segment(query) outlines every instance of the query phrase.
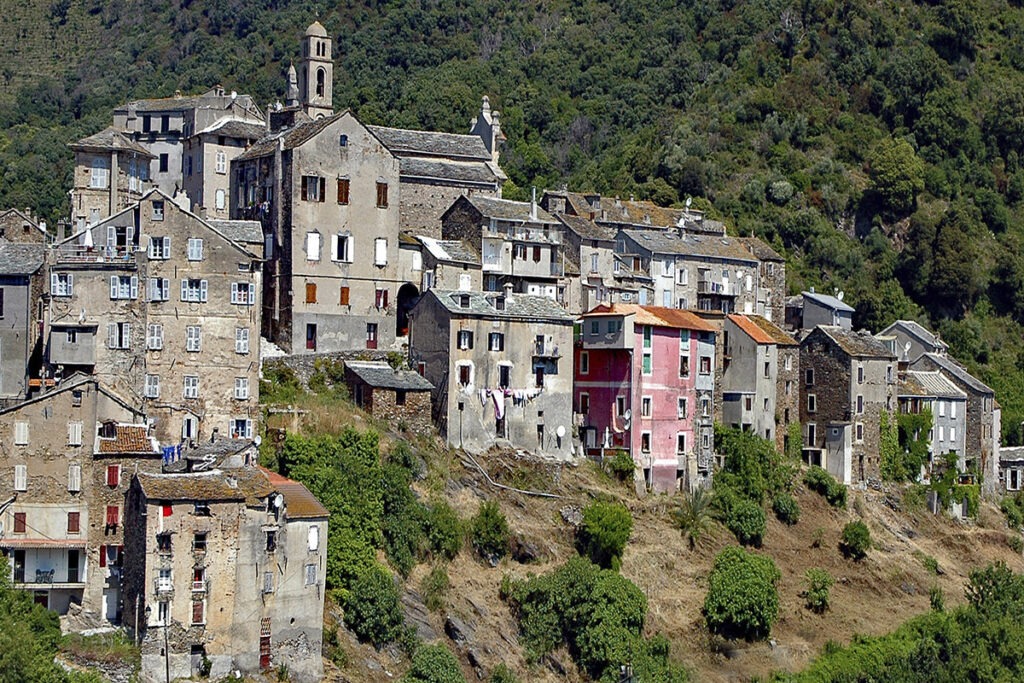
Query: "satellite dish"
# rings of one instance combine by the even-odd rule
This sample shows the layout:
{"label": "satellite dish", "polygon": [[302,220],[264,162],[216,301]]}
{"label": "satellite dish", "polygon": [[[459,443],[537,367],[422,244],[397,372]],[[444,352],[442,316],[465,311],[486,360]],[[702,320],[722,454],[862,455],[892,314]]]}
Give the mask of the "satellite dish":
{"label": "satellite dish", "polygon": [[556,435],[558,438],[562,438],[565,436],[566,432],[565,428],[563,425],[559,425],[556,430]]}
{"label": "satellite dish", "polygon": [[254,437],[253,442],[257,448],[260,446],[262,442],[262,436],[258,435]]}
{"label": "satellite dish", "polygon": [[278,492],[273,499],[273,505],[276,509],[282,507],[283,503],[283,496]]}
{"label": "satellite dish", "polygon": [[632,410],[628,409],[623,413],[623,416],[624,420],[629,421],[631,418],[631,411]]}
{"label": "satellite dish", "polygon": [[685,202],[685,205],[687,209],[689,209],[692,203],[692,197],[688,196]]}
{"label": "satellite dish", "polygon": [[840,290],[836,295],[838,300],[841,301],[843,300],[844,296],[844,292]]}

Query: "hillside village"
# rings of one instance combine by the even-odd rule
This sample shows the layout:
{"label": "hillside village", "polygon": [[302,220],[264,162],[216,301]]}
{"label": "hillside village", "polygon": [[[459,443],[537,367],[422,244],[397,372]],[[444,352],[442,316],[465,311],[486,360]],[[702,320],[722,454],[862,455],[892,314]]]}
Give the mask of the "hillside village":
{"label": "hillside village", "polygon": [[[856,330],[842,292],[788,291],[785,259],[758,237],[736,237],[701,211],[560,188],[533,191],[531,202],[502,199],[502,120],[485,95],[465,134],[376,127],[332,106],[333,45],[325,29],[316,21],[305,32],[284,100],[266,107],[218,85],[200,94],[128,102],[112,111],[110,127],[68,144],[76,160],[67,224],[54,229],[23,208],[0,212],[0,540],[13,584],[59,615],[70,632],[116,623],[142,648],[141,680],[266,671],[284,666],[295,681],[321,681],[329,512],[307,487],[266,467],[259,454],[266,427],[259,393],[264,359],[304,363],[311,357],[341,360],[350,397],[370,417],[437,434],[450,446],[475,456],[496,449],[556,464],[631,458],[636,496],[685,493],[712,487],[725,458],[716,450],[715,425],[752,433],[854,490],[878,488],[886,467],[886,429],[902,416],[923,416],[924,431],[908,435],[926,454],[911,476],[925,483],[954,471],[956,482],[990,499],[1021,489],[1024,456],[1000,449],[1002,424],[994,391],[953,359],[941,338],[912,319],[877,330]],[[958,517],[972,514],[966,497],[945,510]]]}

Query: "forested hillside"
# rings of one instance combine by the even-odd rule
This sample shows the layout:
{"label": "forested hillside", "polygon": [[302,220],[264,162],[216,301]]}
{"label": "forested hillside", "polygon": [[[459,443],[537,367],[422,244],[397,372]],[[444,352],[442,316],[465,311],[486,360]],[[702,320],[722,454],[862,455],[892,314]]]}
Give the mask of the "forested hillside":
{"label": "forested hillside", "polygon": [[350,107],[366,122],[464,132],[484,93],[501,112],[508,143],[502,159],[511,179],[506,196],[525,196],[531,185],[638,195],[668,204],[693,196],[737,231],[766,237],[789,257],[791,288],[842,289],[858,310],[858,324],[876,329],[898,317],[915,317],[938,328],[956,355],[998,390],[1007,441],[1020,442],[1017,426],[1024,418],[1024,301],[1016,294],[1024,282],[1024,172],[1020,157],[1024,126],[1024,11],[1005,0],[950,0],[926,3],[811,0],[705,1],[434,0],[348,1],[228,0],[13,0],[0,18],[0,165],[0,205],[34,206],[52,221],[63,213],[71,159],[65,143],[108,125],[110,107],[128,99],[200,91],[218,82],[267,102],[283,96],[285,68],[298,54],[298,37],[316,15],[336,39],[335,106]]}

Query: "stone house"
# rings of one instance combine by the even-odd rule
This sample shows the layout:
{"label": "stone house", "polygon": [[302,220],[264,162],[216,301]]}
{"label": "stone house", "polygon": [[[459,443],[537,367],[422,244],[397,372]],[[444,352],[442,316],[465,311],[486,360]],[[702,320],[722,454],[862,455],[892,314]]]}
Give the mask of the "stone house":
{"label": "stone house", "polygon": [[382,362],[346,361],[345,366],[345,380],[354,403],[375,418],[393,425],[403,424],[417,432],[426,432],[431,424],[431,391],[435,387],[421,375],[410,370],[392,368],[389,364]]}
{"label": "stone house", "polygon": [[864,332],[855,332],[839,326],[818,326],[803,339],[800,346],[801,398],[800,417],[804,430],[803,457],[809,464],[821,465],[842,483],[849,484],[879,478],[880,418],[882,411],[894,412],[896,408],[896,357],[890,345]]}
{"label": "stone house", "polygon": [[478,453],[498,444],[560,459],[570,457],[572,418],[572,317],[549,297],[512,293],[510,284],[502,293],[456,291],[433,289],[425,293],[410,313],[410,362],[432,385],[433,421],[449,444]]}
{"label": "stone house", "polygon": [[999,495],[1016,495],[1024,486],[1024,447],[1002,447],[999,452],[998,485],[997,491]]}
{"label": "stone house", "polygon": [[206,221],[183,209],[158,190],[151,190],[138,203],[55,245],[50,272],[47,359],[57,377],[76,371],[89,372],[145,409],[161,442],[171,443],[218,434],[251,437],[258,414],[258,352],[261,281],[261,234],[258,224],[250,221]]}
{"label": "stone house", "polygon": [[834,296],[817,293],[813,289],[803,292],[800,298],[800,305],[792,308],[787,314],[787,325],[796,330],[812,330],[819,325],[830,326],[837,326],[847,330],[852,330],[852,318],[854,309],[843,302],[840,296]]}
{"label": "stone house", "polygon": [[755,310],[769,321],[779,326],[783,325],[785,321],[785,309],[787,289],[786,284],[785,258],[762,240],[756,237],[740,237],[739,241],[759,262],[759,273],[758,300],[755,306]]}
{"label": "stone house", "polygon": [[138,612],[138,621],[125,619],[130,633],[141,639],[143,681],[151,682],[197,676],[208,661],[210,679],[221,679],[236,670],[251,676],[278,667],[287,667],[291,681],[320,681],[322,677],[321,643],[325,585],[328,512],[302,485],[255,466],[231,466],[213,458],[204,470],[193,464],[191,471],[135,475],[131,484],[126,511],[125,564],[125,604]]}
{"label": "stone house", "polygon": [[692,312],[675,309],[624,304],[602,305],[581,317],[580,341],[575,345],[574,407],[584,454],[601,457],[620,450],[630,454],[636,464],[635,481],[638,491],[671,492],[685,486],[692,488],[709,478],[712,466],[713,445],[715,327]]}
{"label": "stone house", "polygon": [[905,320],[897,320],[879,333],[879,337],[895,337],[897,341],[897,351],[900,361],[907,362],[914,362],[922,355],[926,353],[933,353],[941,355],[947,355],[948,345],[931,332],[915,321]]}
{"label": "stone house", "polygon": [[182,142],[183,165],[181,186],[191,203],[191,210],[205,218],[228,219],[232,214],[231,210],[230,163],[266,133],[266,123],[253,112],[243,114],[241,118],[232,113],[196,131]]}
{"label": "stone house", "polygon": [[9,492],[0,503],[0,541],[15,587],[33,592],[36,601],[61,614],[80,611],[92,625],[101,620],[119,622],[122,617],[120,569],[123,556],[122,513],[128,480],[135,471],[158,471],[162,457],[141,410],[90,377],[77,374],[60,382],[57,387],[0,412],[0,489]]}
{"label": "stone house", "polygon": [[775,437],[777,449],[782,453],[788,452],[790,445],[790,426],[800,424],[800,344],[776,323],[761,316],[748,316],[751,320],[773,339],[777,356],[775,367],[776,376],[775,397]]}
{"label": "stone house", "polygon": [[967,408],[967,395],[938,371],[909,371],[899,373],[898,398],[899,412],[905,414],[919,414],[927,410],[932,415],[932,428],[929,437],[930,443],[928,468],[930,472],[932,462],[951,452],[958,455],[958,471],[966,471],[965,448]]}
{"label": "stone house", "polygon": [[422,292],[434,288],[445,290],[482,291],[483,280],[480,255],[466,240],[440,240],[424,235],[416,235],[414,239],[419,247],[422,255]]}
{"label": "stone house", "polygon": [[110,127],[68,145],[75,154],[75,165],[70,200],[71,205],[70,220],[73,232],[80,232],[90,225],[94,225],[136,203],[150,186],[150,163],[156,157],[147,148],[137,142],[128,134],[114,127]]}
{"label": "stone house", "polygon": [[0,211],[0,241],[19,244],[49,244],[52,240],[52,235],[48,233],[46,223],[37,219],[29,208],[22,210],[12,208]]}
{"label": "stone house", "polygon": [[522,202],[478,196],[467,197],[462,196],[441,216],[442,234],[445,240],[458,240],[466,242],[481,255],[484,291],[492,292],[501,291],[510,283],[514,292],[537,296],[544,296],[565,305],[568,282],[566,278],[566,259],[562,250],[562,227],[558,220],[542,209],[534,202]]}
{"label": "stone house", "polygon": [[40,326],[43,304],[46,246],[41,243],[12,243],[0,237],[0,406],[9,405],[28,396],[32,378],[39,379],[42,350],[42,338]]}

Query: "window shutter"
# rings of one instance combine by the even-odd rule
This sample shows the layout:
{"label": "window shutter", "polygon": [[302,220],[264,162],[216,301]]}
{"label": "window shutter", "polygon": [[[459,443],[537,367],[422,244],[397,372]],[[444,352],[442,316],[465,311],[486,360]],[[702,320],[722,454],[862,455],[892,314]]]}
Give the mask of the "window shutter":
{"label": "window shutter", "polygon": [[99,566],[102,568],[106,567],[107,563],[107,545],[100,545],[99,550]]}
{"label": "window shutter", "polygon": [[58,286],[59,280],[57,273],[51,273],[51,293],[56,294],[58,290]]}
{"label": "window shutter", "polygon": [[307,177],[302,177],[301,182],[301,191],[300,189],[301,196],[301,200],[305,201],[308,200],[308,190],[307,190],[309,178]]}
{"label": "window shutter", "polygon": [[116,527],[119,522],[119,507],[108,505],[106,508],[106,525]]}
{"label": "window shutter", "polygon": [[74,281],[73,274],[67,274],[66,279],[66,292],[65,292],[67,296],[71,296],[73,293],[73,283]]}
{"label": "window shutter", "polygon": [[162,243],[162,259],[170,259],[170,249],[171,237],[164,237]]}
{"label": "window shutter", "polygon": [[184,278],[181,282],[180,297],[181,301],[188,301],[188,280]]}
{"label": "window shutter", "polygon": [[79,492],[81,489],[81,466],[77,464],[71,464],[68,469],[68,492]]}
{"label": "window shutter", "polygon": [[340,291],[340,305],[347,306],[349,305],[350,290],[348,286],[341,286]]}
{"label": "window shutter", "polygon": [[208,281],[204,279],[200,281],[200,302],[207,302],[208,288]]}
{"label": "window shutter", "polygon": [[166,278],[160,279],[160,300],[169,300],[169,284],[170,280]]}
{"label": "window shutter", "polygon": [[231,303],[235,304],[239,302],[239,292],[238,294],[239,287],[239,283],[232,283],[231,288]]}
{"label": "window shutter", "polygon": [[108,226],[107,231],[107,243],[108,247],[112,247],[116,246],[116,228],[113,226]]}
{"label": "window shutter", "polygon": [[117,323],[108,323],[108,348],[117,348]]}
{"label": "window shutter", "polygon": [[375,248],[374,253],[374,264],[378,266],[382,266],[387,264],[387,242],[386,238],[376,238],[374,244]]}
{"label": "window shutter", "polygon": [[325,184],[326,180],[323,176],[318,179],[319,190],[318,195],[318,202],[325,202],[326,185]]}
{"label": "window shutter", "polygon": [[120,347],[126,349],[131,348],[131,325],[128,323],[123,323],[123,337],[122,342]]}
{"label": "window shutter", "polygon": [[134,300],[138,298],[138,286],[139,284],[137,276],[132,276],[130,282],[130,298]]}
{"label": "window shutter", "polygon": [[148,297],[149,301],[159,301],[159,280],[154,278],[150,278],[149,281],[148,293]]}
{"label": "window shutter", "polygon": [[110,276],[110,299],[117,299],[119,292],[118,293],[119,278],[116,276]]}
{"label": "window shutter", "polygon": [[21,491],[23,492],[27,490],[27,465],[19,464],[15,466],[15,476],[14,487],[16,491]]}

